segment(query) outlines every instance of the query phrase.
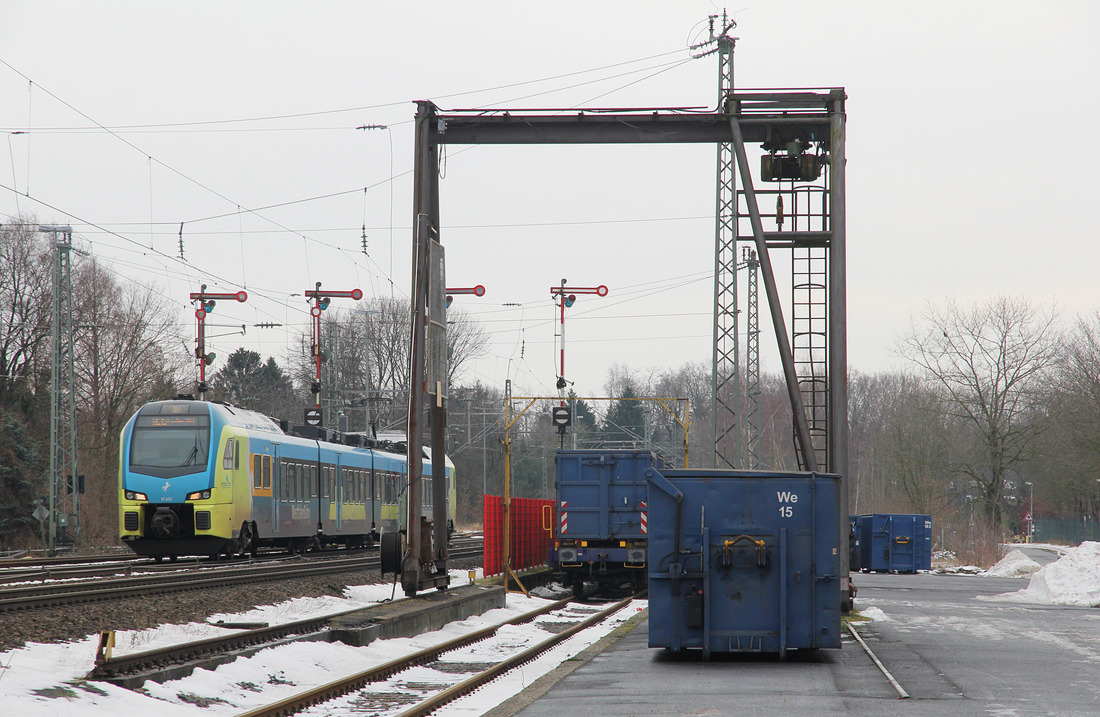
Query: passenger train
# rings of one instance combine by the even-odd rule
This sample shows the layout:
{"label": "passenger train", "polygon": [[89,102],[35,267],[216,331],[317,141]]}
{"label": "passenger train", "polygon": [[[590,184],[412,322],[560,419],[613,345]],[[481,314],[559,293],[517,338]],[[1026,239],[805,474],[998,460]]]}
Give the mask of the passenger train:
{"label": "passenger train", "polygon": [[[407,458],[403,452],[304,437],[305,427],[290,433],[285,425],[265,415],[222,403],[180,398],[144,404],[121,430],[119,471],[120,537],[135,553],[160,559],[189,555],[228,556],[256,552],[258,547],[273,546],[299,551],[337,545],[352,547],[372,545],[381,532],[395,532],[405,527]],[[422,474],[422,514],[432,518],[434,470],[426,451]],[[453,528],[456,499],[453,464],[445,458],[449,524]],[[328,438],[340,435],[312,428]],[[351,433],[347,437],[362,442],[362,437]]]}

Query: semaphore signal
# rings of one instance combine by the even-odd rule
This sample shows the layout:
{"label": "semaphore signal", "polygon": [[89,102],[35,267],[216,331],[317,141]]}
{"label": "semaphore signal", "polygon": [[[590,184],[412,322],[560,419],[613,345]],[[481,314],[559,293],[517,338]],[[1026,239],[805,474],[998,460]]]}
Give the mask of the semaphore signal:
{"label": "semaphore signal", "polygon": [[245,303],[248,294],[243,290],[235,293],[216,293],[206,292],[207,285],[202,284],[199,292],[190,292],[190,300],[197,305],[195,313],[197,324],[196,346],[194,354],[199,371],[199,377],[198,392],[201,400],[205,400],[205,394],[208,388],[205,379],[205,367],[212,364],[216,357],[215,352],[207,353],[205,349],[205,317],[212,312],[218,300],[227,300]]}
{"label": "semaphore signal", "polygon": [[572,306],[575,302],[578,294],[585,294],[603,297],[608,294],[608,288],[604,285],[593,287],[571,287],[566,290],[566,281],[563,277],[559,286],[550,286],[550,293],[560,308],[560,371],[556,384],[561,402],[560,406],[565,406],[565,392],[568,382],[565,378],[565,309]]}
{"label": "semaphore signal", "polygon": [[312,319],[312,346],[311,350],[315,365],[316,372],[315,379],[311,388],[315,398],[315,407],[320,409],[321,373],[321,365],[324,358],[321,347],[321,316],[323,311],[327,309],[333,298],[350,298],[357,301],[362,298],[363,292],[358,288],[346,291],[337,291],[331,290],[321,291],[321,282],[316,282],[314,290],[306,290],[303,295],[314,301],[310,311]]}

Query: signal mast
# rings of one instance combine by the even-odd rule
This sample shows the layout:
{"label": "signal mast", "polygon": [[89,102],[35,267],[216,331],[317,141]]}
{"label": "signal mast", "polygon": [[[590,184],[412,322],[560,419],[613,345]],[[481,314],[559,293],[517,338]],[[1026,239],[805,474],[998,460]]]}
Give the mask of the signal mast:
{"label": "signal mast", "polygon": [[596,295],[602,297],[608,295],[608,289],[604,284],[596,287],[572,287],[566,290],[566,279],[562,278],[560,286],[550,287],[550,293],[560,308],[560,372],[557,378],[556,386],[559,392],[560,405],[565,407],[565,389],[568,383],[565,377],[565,309],[572,306],[575,302],[578,294]]}
{"label": "signal mast", "polygon": [[190,297],[191,301],[197,304],[195,314],[197,321],[196,347],[194,353],[199,372],[199,378],[198,391],[200,400],[205,400],[205,394],[208,389],[205,379],[205,368],[215,360],[216,356],[213,352],[206,354],[205,345],[205,320],[207,315],[213,311],[217,300],[233,300],[244,303],[247,299],[247,293],[243,291],[232,293],[210,293],[206,292],[207,285],[202,284],[199,292],[191,292]]}
{"label": "signal mast", "polygon": [[350,298],[357,301],[362,298],[363,292],[358,288],[348,291],[321,291],[321,282],[316,282],[314,290],[305,290],[304,295],[314,301],[310,311],[312,319],[312,344],[311,351],[314,359],[316,372],[315,379],[311,388],[314,395],[316,408],[320,410],[321,372],[321,365],[324,358],[321,348],[321,320],[322,312],[327,309],[333,298]]}

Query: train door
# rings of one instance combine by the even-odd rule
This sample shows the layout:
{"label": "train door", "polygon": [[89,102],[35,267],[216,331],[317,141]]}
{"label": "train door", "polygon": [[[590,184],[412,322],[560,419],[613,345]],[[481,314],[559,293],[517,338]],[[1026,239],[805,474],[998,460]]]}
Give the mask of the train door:
{"label": "train door", "polygon": [[266,453],[252,453],[252,518],[256,523],[257,535],[268,536],[272,530],[272,514],[268,506],[273,497],[272,482],[272,456]]}
{"label": "train door", "polygon": [[279,450],[279,444],[273,444],[272,469],[272,533],[280,533],[280,506],[284,491],[283,472],[280,465]]}
{"label": "train door", "polygon": [[345,499],[344,480],[344,472],[341,463],[341,455],[337,452],[334,457],[335,485],[336,515],[335,514],[336,528],[338,531],[342,530],[343,504]]}
{"label": "train door", "polygon": [[370,455],[368,486],[367,505],[367,513],[368,527],[372,530],[376,528],[376,511],[378,507],[380,494],[380,489],[377,482],[379,479],[376,474],[375,465],[375,454],[371,450]]}

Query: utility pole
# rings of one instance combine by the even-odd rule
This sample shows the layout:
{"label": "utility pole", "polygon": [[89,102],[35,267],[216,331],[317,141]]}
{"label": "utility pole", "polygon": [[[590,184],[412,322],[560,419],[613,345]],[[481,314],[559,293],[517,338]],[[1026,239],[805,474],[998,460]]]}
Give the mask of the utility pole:
{"label": "utility pole", "polygon": [[71,267],[72,231],[70,226],[39,226],[38,231],[52,234],[54,254],[52,290],[51,373],[50,484],[47,547],[49,556],[56,555],[60,528],[71,528],[74,538],[80,535],[76,413],[73,338]]}
{"label": "utility pole", "polygon": [[[714,351],[712,355],[712,467],[744,468],[742,431],[740,423],[742,411],[739,361],[737,261],[737,195],[734,148],[731,142],[718,142],[717,150],[714,295]],[[737,38],[728,35],[737,25],[723,12],[718,25],[718,15],[709,16],[710,38],[693,49],[697,51],[694,57],[700,58],[716,52],[718,60],[719,107],[723,109],[734,86],[734,49]]]}
{"label": "utility pole", "polygon": [[759,446],[760,436],[759,398],[760,394],[759,332],[758,299],[758,279],[759,261],[755,250],[743,246],[743,265],[747,270],[746,368],[744,422],[745,469],[760,469],[761,461]]}

